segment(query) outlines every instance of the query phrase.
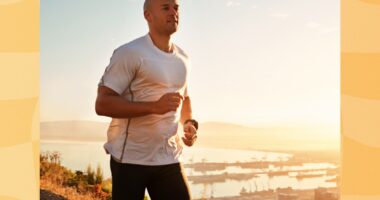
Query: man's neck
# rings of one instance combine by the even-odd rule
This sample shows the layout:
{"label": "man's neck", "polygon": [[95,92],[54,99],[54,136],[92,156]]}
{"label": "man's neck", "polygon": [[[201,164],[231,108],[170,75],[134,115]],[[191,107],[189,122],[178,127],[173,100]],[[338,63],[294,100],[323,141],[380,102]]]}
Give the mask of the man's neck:
{"label": "man's neck", "polygon": [[169,36],[156,33],[152,31],[150,31],[149,34],[152,40],[154,45],[161,50],[169,53],[173,52],[173,46],[172,44],[170,34]]}

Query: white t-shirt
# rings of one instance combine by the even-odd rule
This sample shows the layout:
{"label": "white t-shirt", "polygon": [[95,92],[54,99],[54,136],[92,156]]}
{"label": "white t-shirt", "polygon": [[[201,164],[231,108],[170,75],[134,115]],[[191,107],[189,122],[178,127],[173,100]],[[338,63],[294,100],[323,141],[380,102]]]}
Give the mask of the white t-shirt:
{"label": "white t-shirt", "polygon": [[[187,91],[187,84],[189,64],[188,56],[176,45],[172,54],[159,50],[153,43],[149,34],[146,35],[121,46],[115,50],[99,84],[110,88],[125,98],[132,102],[156,101],[163,95],[170,92],[178,92],[184,96],[188,96]],[[170,164],[178,162],[183,148],[180,142],[180,137],[178,134],[178,124],[182,105],[180,105],[176,112],[172,111],[162,115],[154,114],[128,119],[113,118],[109,126],[107,133],[107,141],[104,145],[107,154],[111,154],[118,162],[146,165],[159,165]],[[128,134],[126,140],[126,132],[128,126]]]}

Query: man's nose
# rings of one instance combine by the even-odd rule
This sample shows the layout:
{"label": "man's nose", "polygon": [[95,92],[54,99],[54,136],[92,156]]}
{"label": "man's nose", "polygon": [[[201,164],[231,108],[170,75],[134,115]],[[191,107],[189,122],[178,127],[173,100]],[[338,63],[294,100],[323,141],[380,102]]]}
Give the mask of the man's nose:
{"label": "man's nose", "polygon": [[171,7],[170,10],[170,14],[175,15],[173,16],[178,16],[178,11],[173,7]]}

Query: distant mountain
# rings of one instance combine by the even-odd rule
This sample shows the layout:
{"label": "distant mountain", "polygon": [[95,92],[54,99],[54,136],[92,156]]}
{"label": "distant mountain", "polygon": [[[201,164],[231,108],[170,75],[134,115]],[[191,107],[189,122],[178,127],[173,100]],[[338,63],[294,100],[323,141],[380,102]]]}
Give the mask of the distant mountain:
{"label": "distant mountain", "polygon": [[59,140],[80,141],[106,141],[106,132],[108,127],[108,123],[101,122],[85,121],[56,121],[52,122],[40,122],[40,138],[43,140]]}
{"label": "distant mountain", "polygon": [[248,149],[275,150],[320,150],[331,149],[335,150],[339,149],[339,130],[337,127],[329,126],[283,126],[259,127],[251,127],[233,124],[214,122],[206,122],[208,123],[201,124],[198,137],[197,145],[202,146],[231,148]]}
{"label": "distant mountain", "polygon": [[[279,127],[251,127],[233,124],[216,122],[201,123],[197,142],[195,146],[203,147],[226,148],[243,149],[280,150],[322,150],[331,149],[335,150],[339,149],[339,130],[335,127],[324,126],[304,127],[297,126],[291,127],[277,126]],[[59,121],[55,122],[41,122],[41,140],[59,140],[82,141],[106,141],[106,134],[108,123],[87,121]]]}

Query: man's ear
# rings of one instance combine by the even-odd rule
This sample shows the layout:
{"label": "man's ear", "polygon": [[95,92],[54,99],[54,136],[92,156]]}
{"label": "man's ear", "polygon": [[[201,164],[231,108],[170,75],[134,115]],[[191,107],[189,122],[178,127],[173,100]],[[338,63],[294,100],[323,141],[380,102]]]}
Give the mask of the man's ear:
{"label": "man's ear", "polygon": [[149,23],[151,20],[151,13],[147,10],[145,10],[144,13],[144,17]]}

